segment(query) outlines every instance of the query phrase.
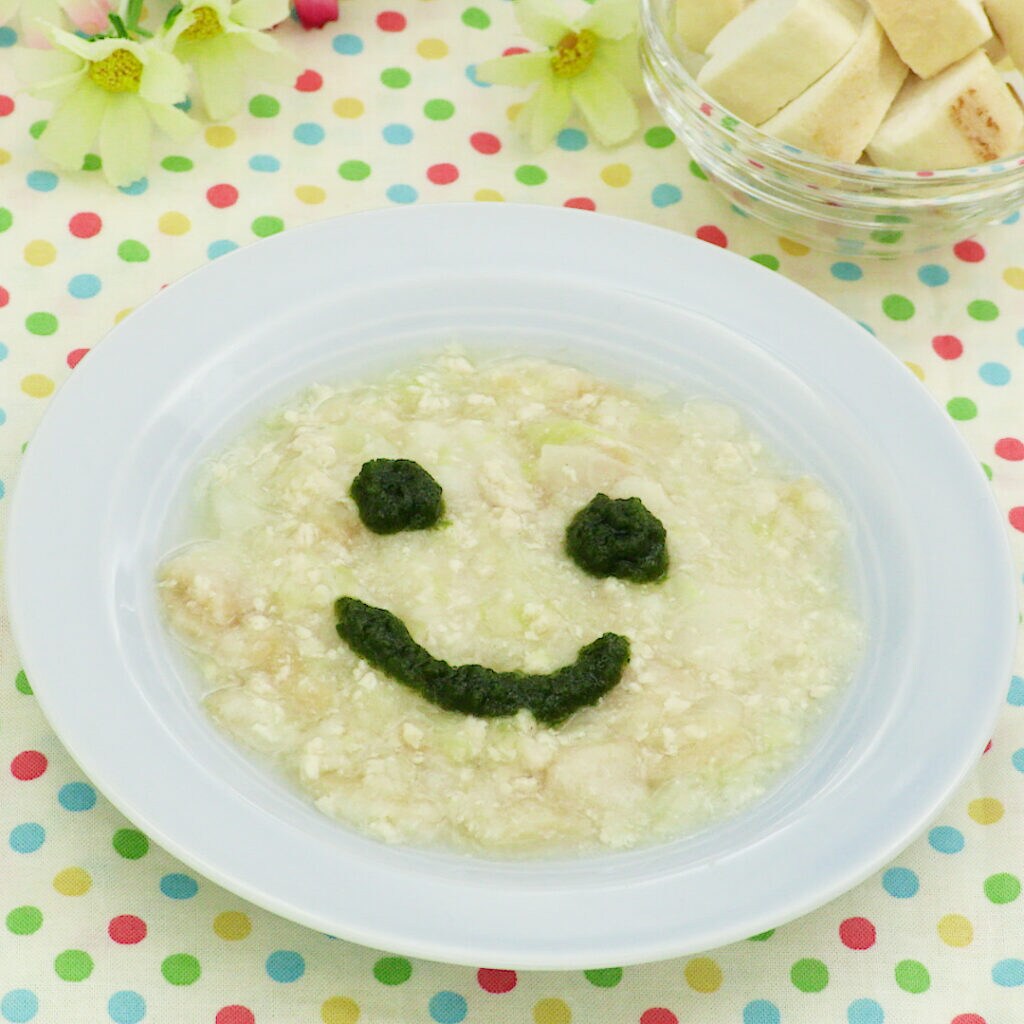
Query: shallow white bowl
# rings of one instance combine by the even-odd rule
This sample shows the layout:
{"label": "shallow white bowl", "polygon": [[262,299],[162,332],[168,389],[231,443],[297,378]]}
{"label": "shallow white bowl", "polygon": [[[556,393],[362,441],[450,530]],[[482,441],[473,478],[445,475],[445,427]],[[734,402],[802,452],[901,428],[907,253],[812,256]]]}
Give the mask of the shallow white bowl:
{"label": "shallow white bowl", "polygon": [[[1007,540],[981,471],[941,411],[900,364],[860,328],[816,297],[753,263],[666,231],[576,211],[478,205],[374,212],[316,224],[239,251],[182,280],[131,315],[85,360],[55,399],[30,446],[15,495],[7,562],[12,621],[24,664],[53,727],[88,775],[139,827],[194,868],[254,902],[333,935],[408,954],[478,965],[527,968],[580,968],[648,961],[712,947],[767,929],[820,905],[875,871],[919,832],[982,751],[1008,678],[1015,621]],[[161,626],[153,586],[154,566],[183,528],[190,476],[198,460],[231,432],[310,381],[364,377],[454,339],[482,352],[537,352],[626,380],[655,378],[681,390],[724,396],[845,501],[854,532],[852,563],[869,630],[867,655],[851,688],[798,767],[771,795],[744,814],[698,835],[639,851],[566,860],[498,861],[381,845],[330,820],[214,730],[196,701],[196,680]]]}

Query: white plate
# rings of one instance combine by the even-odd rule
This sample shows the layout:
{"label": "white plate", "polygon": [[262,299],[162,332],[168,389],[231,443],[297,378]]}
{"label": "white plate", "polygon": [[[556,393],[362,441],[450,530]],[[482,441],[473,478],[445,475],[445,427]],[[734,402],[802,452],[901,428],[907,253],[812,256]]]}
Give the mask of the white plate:
{"label": "white plate", "polygon": [[[724,944],[779,924],[832,899],[886,862],[921,830],[983,750],[1008,678],[1015,619],[1007,541],[982,473],[946,418],[907,371],[863,330],[811,294],[748,261],[670,232],[575,211],[478,205],[372,212],[291,231],[217,261],[169,288],[124,321],[79,367],[52,404],[29,448],[15,496],[7,563],[13,626],[26,670],[55,730],[85,771],[140,828],[195,869],[260,905],[333,935],[415,956],[498,967],[575,968],[649,961]],[[199,458],[256,414],[314,379],[363,376],[455,337],[480,350],[537,351],[625,379],[656,377],[682,389],[724,395],[845,500],[855,530],[853,561],[870,632],[867,655],[847,697],[797,771],[756,808],[702,834],[642,851],[561,861],[505,862],[381,845],[324,817],[215,730],[197,704],[195,682],[159,623],[152,579],[155,565],[181,528],[189,477]]]}

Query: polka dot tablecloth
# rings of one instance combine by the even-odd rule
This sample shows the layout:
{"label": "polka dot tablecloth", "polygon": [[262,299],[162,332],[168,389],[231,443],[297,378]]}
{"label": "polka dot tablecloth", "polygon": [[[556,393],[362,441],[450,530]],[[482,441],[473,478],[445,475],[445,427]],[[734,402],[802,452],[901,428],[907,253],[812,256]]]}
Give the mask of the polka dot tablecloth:
{"label": "polka dot tablecloth", "polygon": [[[0,478],[9,493],[23,448],[52,394],[113,324],[167,283],[241,245],[323,216],[377,206],[450,201],[522,201],[564,205],[643,219],[730,249],[810,287],[860,322],[900,357],[957,424],[992,481],[1020,571],[1024,566],[1024,225],[1016,219],[917,259],[859,263],[812,252],[745,219],[713,192],[670,131],[646,108],[645,129],[631,145],[605,152],[574,124],[541,156],[526,151],[509,126],[521,94],[477,82],[472,63],[522,44],[505,0],[344,0],[338,23],[307,35],[291,23],[278,31],[306,68],[293,84],[257,89],[232,123],[204,125],[189,145],[159,149],[148,177],[118,191],[104,184],[92,157],[78,174],[55,173],[34,151],[48,108],[17,92],[5,51],[16,39],[9,27],[0,29]],[[59,1024],[307,1024],[865,1024],[1018,1024],[1024,1017],[1024,674],[1006,680],[1006,706],[988,751],[926,834],[876,877],[805,919],[706,954],[655,965],[552,974],[442,966],[332,940],[249,905],[173,860],[115,812],[64,752],[40,712],[6,630],[0,650],[0,1021]]]}

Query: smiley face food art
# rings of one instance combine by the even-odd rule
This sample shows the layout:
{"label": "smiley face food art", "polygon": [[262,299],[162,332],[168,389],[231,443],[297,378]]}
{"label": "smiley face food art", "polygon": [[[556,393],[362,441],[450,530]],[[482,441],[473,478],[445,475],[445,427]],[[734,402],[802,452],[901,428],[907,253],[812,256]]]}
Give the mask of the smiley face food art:
{"label": "smiley face food art", "polygon": [[204,681],[203,703],[223,731],[270,760],[330,815],[385,840],[489,852],[530,854],[630,847],[675,836],[726,815],[761,795],[796,756],[856,663],[861,629],[844,573],[846,528],[839,506],[816,481],[792,472],[729,406],[697,398],[682,402],[538,358],[475,362],[448,351],[375,382],[311,388],[204,464],[198,480],[192,542],[171,553],[158,570],[158,588],[169,626],[192,654]]}

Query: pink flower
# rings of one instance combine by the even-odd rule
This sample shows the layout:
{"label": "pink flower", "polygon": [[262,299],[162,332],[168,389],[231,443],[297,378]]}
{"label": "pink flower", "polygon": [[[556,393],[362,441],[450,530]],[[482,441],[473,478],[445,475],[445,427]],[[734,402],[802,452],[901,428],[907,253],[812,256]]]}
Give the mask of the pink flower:
{"label": "pink flower", "polygon": [[294,5],[300,21],[305,29],[321,28],[326,24],[337,20],[339,16],[339,9],[338,0],[295,0]]}
{"label": "pink flower", "polygon": [[77,29],[89,35],[104,33],[110,28],[108,14],[112,11],[116,11],[117,3],[113,0],[63,0],[61,5],[70,20]]}

